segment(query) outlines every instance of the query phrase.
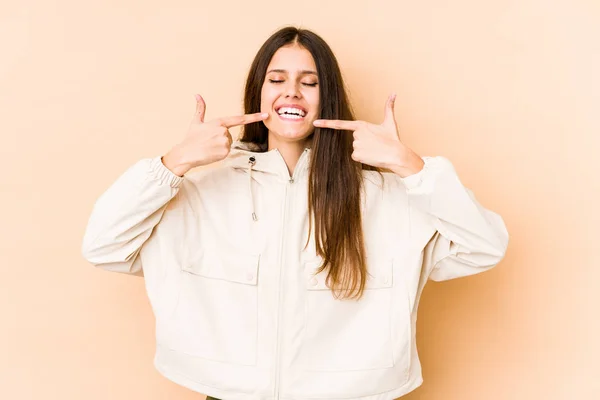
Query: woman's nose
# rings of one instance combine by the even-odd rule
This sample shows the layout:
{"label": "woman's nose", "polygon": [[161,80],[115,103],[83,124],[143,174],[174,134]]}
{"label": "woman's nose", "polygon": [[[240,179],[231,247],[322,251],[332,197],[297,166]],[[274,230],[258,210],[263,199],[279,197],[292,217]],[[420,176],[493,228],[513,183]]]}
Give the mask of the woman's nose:
{"label": "woman's nose", "polygon": [[294,82],[290,82],[286,85],[285,92],[285,96],[288,97],[294,97],[299,98],[300,96],[300,92],[298,89],[298,85]]}

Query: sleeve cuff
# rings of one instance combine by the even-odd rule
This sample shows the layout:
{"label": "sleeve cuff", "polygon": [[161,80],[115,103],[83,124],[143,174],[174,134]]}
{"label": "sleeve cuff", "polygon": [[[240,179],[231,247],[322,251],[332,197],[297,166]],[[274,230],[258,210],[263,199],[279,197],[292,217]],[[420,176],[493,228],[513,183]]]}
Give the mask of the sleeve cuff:
{"label": "sleeve cuff", "polygon": [[420,186],[424,178],[428,174],[428,170],[430,169],[433,157],[428,157],[426,156],[422,158],[424,162],[424,167],[418,172],[407,177],[401,179],[402,183],[403,183],[407,190],[411,190]]}
{"label": "sleeve cuff", "polygon": [[161,182],[161,184],[168,184],[174,188],[178,188],[183,182],[184,178],[176,175],[165,166],[162,162],[160,156],[152,159],[150,164],[149,171],[150,176],[155,179]]}
{"label": "sleeve cuff", "polygon": [[425,166],[417,173],[401,179],[402,182],[408,191],[414,190],[423,186],[428,186],[426,183],[434,181],[439,174],[445,171],[454,169],[450,161],[443,157],[422,157]]}

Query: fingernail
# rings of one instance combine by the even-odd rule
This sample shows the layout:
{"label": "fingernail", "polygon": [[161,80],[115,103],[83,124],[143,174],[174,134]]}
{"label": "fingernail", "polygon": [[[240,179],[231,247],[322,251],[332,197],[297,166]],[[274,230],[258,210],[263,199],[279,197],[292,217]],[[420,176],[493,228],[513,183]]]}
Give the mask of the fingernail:
{"label": "fingernail", "polygon": [[261,116],[265,118],[266,118],[270,115],[267,113],[262,113]]}
{"label": "fingernail", "polygon": [[312,123],[316,126],[318,126],[322,124],[322,121],[318,120],[316,120]]}
{"label": "fingernail", "polygon": [[197,94],[195,94],[195,98],[197,102],[198,101],[200,100],[200,96]]}

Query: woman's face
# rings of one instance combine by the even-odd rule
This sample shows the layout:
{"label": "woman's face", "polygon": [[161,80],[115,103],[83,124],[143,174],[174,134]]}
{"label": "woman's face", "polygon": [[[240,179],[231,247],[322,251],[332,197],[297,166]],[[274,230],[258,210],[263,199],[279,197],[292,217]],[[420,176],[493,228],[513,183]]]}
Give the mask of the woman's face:
{"label": "woman's face", "polygon": [[269,113],[269,117],[264,122],[269,130],[269,136],[275,135],[278,141],[300,141],[306,139],[314,130],[313,121],[318,120],[319,104],[319,92],[317,71],[314,60],[309,51],[296,44],[280,47],[272,58],[267,70],[266,78],[261,91],[261,112]]}

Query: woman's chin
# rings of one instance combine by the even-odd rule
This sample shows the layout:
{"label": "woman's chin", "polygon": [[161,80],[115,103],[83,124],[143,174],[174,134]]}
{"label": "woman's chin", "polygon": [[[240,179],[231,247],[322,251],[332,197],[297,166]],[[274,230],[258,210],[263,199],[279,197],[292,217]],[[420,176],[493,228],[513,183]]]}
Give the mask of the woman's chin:
{"label": "woman's chin", "polygon": [[271,129],[269,130],[269,134],[275,136],[275,137],[285,141],[295,141],[304,140],[312,134],[314,129],[310,129],[307,127],[300,128],[302,127],[291,128],[289,127],[283,127],[280,129],[275,130]]}

